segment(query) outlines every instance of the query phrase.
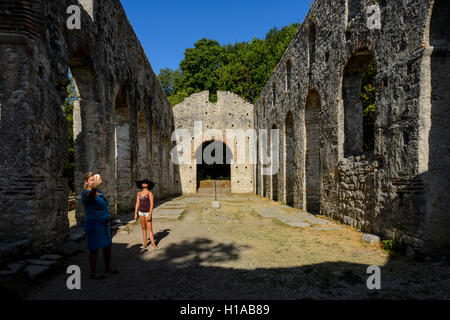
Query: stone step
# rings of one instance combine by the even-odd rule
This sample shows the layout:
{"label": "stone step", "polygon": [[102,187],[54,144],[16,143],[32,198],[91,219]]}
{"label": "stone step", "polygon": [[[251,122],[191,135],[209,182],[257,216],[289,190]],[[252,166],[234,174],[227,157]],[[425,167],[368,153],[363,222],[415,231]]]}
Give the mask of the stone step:
{"label": "stone step", "polygon": [[50,266],[37,265],[30,265],[25,269],[25,273],[28,275],[29,279],[34,279],[39,276],[43,274],[49,270],[50,268]]}
{"label": "stone step", "polygon": [[55,262],[57,261],[50,260],[32,259],[28,259],[26,260],[29,264],[36,265],[47,266],[51,266],[57,263]]}
{"label": "stone step", "polygon": [[60,254],[64,256],[70,256],[80,251],[81,251],[81,244],[74,241],[68,241],[64,243],[56,250],[55,251],[59,254]]}
{"label": "stone step", "polygon": [[285,211],[286,207],[274,205],[275,206],[261,207],[256,207],[255,210],[258,214],[265,218],[277,219],[281,222],[290,226],[297,227],[308,227],[314,224],[317,225],[331,224],[329,221],[315,217],[309,213],[299,212],[289,212],[289,213]]}
{"label": "stone step", "polygon": [[82,240],[85,236],[85,234],[83,230],[71,230],[70,235],[70,239],[73,241],[78,241]]}
{"label": "stone step", "polygon": [[45,254],[39,258],[42,260],[48,260],[57,261],[63,257],[61,255],[53,254]]}
{"label": "stone step", "polygon": [[184,211],[184,209],[160,209],[158,208],[154,210],[152,214],[153,218],[158,219],[165,219],[178,220],[181,215]]}

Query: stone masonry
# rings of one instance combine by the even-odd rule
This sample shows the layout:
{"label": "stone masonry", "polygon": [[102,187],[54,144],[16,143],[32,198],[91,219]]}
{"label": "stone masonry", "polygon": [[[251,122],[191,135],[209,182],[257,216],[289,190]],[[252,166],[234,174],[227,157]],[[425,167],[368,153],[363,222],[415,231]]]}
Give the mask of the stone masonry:
{"label": "stone masonry", "polygon": [[[99,172],[103,177],[102,189],[110,201],[112,215],[133,211],[136,193],[135,180],[146,177],[156,181],[155,196],[159,199],[182,193],[195,193],[197,189],[195,156],[202,143],[211,140],[220,140],[236,155],[236,140],[226,141],[226,129],[267,129],[270,133],[263,137],[268,148],[267,156],[273,162],[278,153],[280,168],[269,175],[261,175],[263,164],[251,165],[248,151],[252,141],[245,135],[245,163],[231,165],[231,189],[233,193],[255,193],[316,214],[321,214],[384,238],[395,238],[425,252],[439,252],[450,249],[450,157],[448,121],[449,83],[450,2],[446,0],[316,0],[254,106],[232,93],[218,92],[218,103],[210,103],[208,91],[195,94],[173,108],[169,104],[119,1],[71,0],[46,1],[0,0],[0,256],[25,252],[37,252],[59,244],[68,237],[69,225],[67,218],[68,188],[62,171],[67,161],[66,123],[61,109],[66,95],[69,68],[75,80],[78,98],[74,106],[75,168],[77,221],[82,223],[83,213],[80,203],[83,174],[88,171]],[[376,114],[373,149],[364,148],[364,125],[360,95],[362,74],[374,60],[376,64]],[[189,135],[191,166],[173,164],[171,150],[180,143],[171,141],[174,129],[186,129]],[[70,30],[66,27],[67,9],[71,4],[81,6],[81,30]],[[368,11],[370,5],[380,9],[381,29],[374,29],[367,23],[373,11]],[[194,140],[195,121],[202,121],[204,134],[209,128],[218,130],[215,134]],[[258,151],[264,151],[262,142],[257,140]],[[278,142],[272,129],[277,129],[280,133]]]}
{"label": "stone masonry", "polygon": [[[378,1],[360,0],[316,0],[303,23],[264,89],[255,106],[255,128],[283,128],[280,149],[281,170],[278,176],[258,176],[257,189],[258,194],[327,216],[366,231],[389,238],[393,237],[424,251],[448,249],[450,245],[450,199],[449,195],[450,167],[450,136],[448,128],[449,80],[450,69],[449,50],[450,2],[445,0]],[[376,61],[376,116],[374,146],[373,150],[363,150],[362,112],[360,99],[361,77],[371,60]],[[381,29],[370,29],[367,23],[371,4],[380,7]],[[293,179],[286,174],[288,167],[293,167]],[[289,153],[289,141],[293,141],[294,151]]]}
{"label": "stone masonry", "polygon": [[[74,105],[75,172],[77,220],[81,223],[84,214],[79,200],[86,171],[99,172],[103,178],[102,190],[109,199],[112,214],[132,211],[134,207],[136,192],[135,180],[146,177],[156,181],[155,194],[158,199],[175,194],[175,168],[169,159],[170,137],[174,127],[172,109],[123,10],[119,0],[98,1],[90,0],[29,1],[21,0],[1,1],[0,2],[0,239],[3,254],[26,251],[33,252],[57,245],[68,237],[69,227],[67,216],[68,182],[63,176],[63,169],[67,161],[67,148],[66,123],[61,108],[67,95],[66,88],[69,83],[68,68],[74,77],[79,98]],[[71,4],[81,7],[81,29],[70,30],[66,27],[67,9]]]}
{"label": "stone masonry", "polygon": [[[209,102],[209,91],[204,91],[190,96],[181,103],[175,106],[173,111],[174,117],[175,128],[188,130],[192,140],[191,147],[191,164],[180,164],[179,169],[180,181],[176,180],[176,185],[180,184],[181,190],[177,190],[185,194],[197,193],[197,160],[198,150],[203,142],[211,140],[222,141],[232,154],[232,158],[235,159],[238,152],[242,150],[243,163],[230,164],[231,184],[231,193],[255,193],[254,186],[255,167],[251,162],[249,156],[249,145],[251,145],[251,136],[243,135],[244,142],[238,144],[238,138],[233,138],[227,141],[227,130],[242,130],[243,134],[248,134],[247,130],[253,130],[253,105],[247,102],[235,94],[228,92],[217,91],[218,101],[214,103]],[[194,137],[194,121],[201,121],[203,134],[198,142]],[[218,130],[216,136],[207,134],[210,129]],[[180,159],[183,155],[179,155]]]}

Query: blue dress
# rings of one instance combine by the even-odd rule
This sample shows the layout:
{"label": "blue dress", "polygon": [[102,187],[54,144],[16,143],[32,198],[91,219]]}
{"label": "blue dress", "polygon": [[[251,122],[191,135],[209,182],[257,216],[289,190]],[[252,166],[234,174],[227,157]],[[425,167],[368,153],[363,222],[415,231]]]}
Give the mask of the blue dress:
{"label": "blue dress", "polygon": [[112,243],[111,231],[109,225],[110,221],[109,202],[99,188],[97,190],[100,195],[96,195],[95,200],[89,203],[86,200],[86,196],[90,191],[85,189],[82,194],[82,201],[86,215],[85,216],[83,224],[87,242],[87,246],[89,250],[93,250],[110,246]]}

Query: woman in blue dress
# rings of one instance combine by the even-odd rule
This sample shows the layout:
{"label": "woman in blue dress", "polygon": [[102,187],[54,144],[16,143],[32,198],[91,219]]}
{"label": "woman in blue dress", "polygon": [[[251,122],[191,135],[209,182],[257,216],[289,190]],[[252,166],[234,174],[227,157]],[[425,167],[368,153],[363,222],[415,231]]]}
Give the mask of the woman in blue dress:
{"label": "woman in blue dress", "polygon": [[112,245],[112,239],[109,225],[110,221],[109,202],[102,192],[98,187],[102,182],[100,175],[90,172],[84,176],[84,189],[82,195],[82,201],[86,215],[85,216],[83,225],[86,236],[87,245],[89,252],[89,261],[91,269],[91,278],[96,279],[105,279],[104,275],[97,273],[97,258],[99,249],[103,248],[103,254],[105,265],[105,271],[109,273],[118,273],[118,271],[113,269],[111,265]]}

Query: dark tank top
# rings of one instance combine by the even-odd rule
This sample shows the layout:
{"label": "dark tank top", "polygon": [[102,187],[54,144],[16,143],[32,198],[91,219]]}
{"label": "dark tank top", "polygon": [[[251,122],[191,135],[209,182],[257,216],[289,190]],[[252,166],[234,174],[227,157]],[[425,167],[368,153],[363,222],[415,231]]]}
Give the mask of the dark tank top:
{"label": "dark tank top", "polygon": [[138,210],[142,212],[149,212],[150,208],[150,199],[148,194],[145,196],[143,196],[139,195],[139,206]]}

